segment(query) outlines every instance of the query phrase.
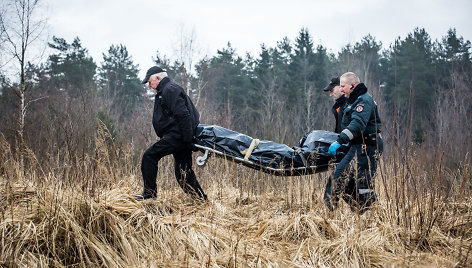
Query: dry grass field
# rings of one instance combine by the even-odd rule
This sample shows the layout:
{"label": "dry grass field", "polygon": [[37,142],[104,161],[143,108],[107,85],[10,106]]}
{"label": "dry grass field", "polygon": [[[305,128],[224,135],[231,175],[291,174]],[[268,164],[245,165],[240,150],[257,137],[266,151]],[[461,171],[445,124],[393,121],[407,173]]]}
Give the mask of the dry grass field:
{"label": "dry grass field", "polygon": [[31,152],[19,160],[5,141],[1,140],[0,165],[0,264],[5,267],[468,267],[472,266],[472,211],[471,167],[464,164],[453,170],[446,168],[440,152],[428,153],[421,148],[406,152],[398,150],[383,156],[376,178],[376,189],[380,200],[374,208],[362,215],[351,212],[343,201],[337,211],[328,212],[321,200],[328,173],[297,177],[275,177],[243,167],[221,159],[212,158],[204,168],[194,167],[202,186],[209,196],[208,203],[196,202],[182,192],[175,181],[171,159],[167,157],[159,164],[158,187],[158,198],[139,203],[133,200],[133,194],[140,193],[142,183],[137,156],[131,155],[132,148],[107,144],[99,135],[96,139],[97,148],[94,155],[83,155],[70,159],[60,159],[52,153],[49,164],[40,164]]}

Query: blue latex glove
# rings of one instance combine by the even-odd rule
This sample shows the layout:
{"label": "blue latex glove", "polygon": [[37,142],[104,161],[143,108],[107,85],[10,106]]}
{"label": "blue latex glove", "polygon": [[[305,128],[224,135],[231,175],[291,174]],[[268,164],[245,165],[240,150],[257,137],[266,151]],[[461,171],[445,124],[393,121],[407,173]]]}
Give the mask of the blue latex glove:
{"label": "blue latex glove", "polygon": [[336,155],[337,148],[338,150],[341,146],[342,145],[337,142],[333,142],[330,146],[328,150],[328,153],[334,155]]}

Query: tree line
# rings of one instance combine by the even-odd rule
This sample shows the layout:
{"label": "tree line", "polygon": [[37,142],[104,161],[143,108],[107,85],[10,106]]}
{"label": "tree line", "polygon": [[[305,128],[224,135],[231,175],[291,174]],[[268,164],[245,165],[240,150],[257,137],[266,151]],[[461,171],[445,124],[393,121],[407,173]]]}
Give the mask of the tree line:
{"label": "tree line", "polygon": [[[230,43],[212,56],[208,56],[191,65],[183,59],[172,60],[157,51],[153,59],[156,64],[166,69],[170,77],[183,86],[195,102],[202,115],[202,123],[220,125],[256,137],[293,145],[307,132],[313,129],[335,129],[330,109],[332,102],[327,93],[322,91],[331,78],[348,71],[358,74],[378,103],[383,123],[384,136],[401,144],[443,144],[451,148],[451,156],[465,156],[472,146],[469,136],[472,130],[470,85],[472,64],[470,43],[451,29],[439,40],[433,41],[425,29],[417,28],[403,38],[399,37],[385,49],[373,36],[367,35],[354,44],[348,44],[335,54],[321,44],[315,44],[309,30],[303,27],[295,39],[284,38],[272,46],[262,44],[258,55],[240,55]],[[154,140],[151,123],[153,96],[146,87],[140,84],[139,66],[135,63],[124,44],[111,45],[98,65],[78,37],[71,41],[55,36],[47,44],[53,51],[45,61],[38,64],[25,62],[23,81],[10,79],[2,72],[0,103],[0,131],[13,145],[18,139],[18,113],[24,114],[24,141],[38,155],[54,152],[63,152],[63,157],[71,160],[75,155],[93,150],[93,140],[98,120],[109,129],[112,142],[133,142],[139,150]],[[21,96],[17,93],[22,86],[25,93],[23,101],[30,106],[20,110]],[[151,66],[140,66],[145,69]]]}

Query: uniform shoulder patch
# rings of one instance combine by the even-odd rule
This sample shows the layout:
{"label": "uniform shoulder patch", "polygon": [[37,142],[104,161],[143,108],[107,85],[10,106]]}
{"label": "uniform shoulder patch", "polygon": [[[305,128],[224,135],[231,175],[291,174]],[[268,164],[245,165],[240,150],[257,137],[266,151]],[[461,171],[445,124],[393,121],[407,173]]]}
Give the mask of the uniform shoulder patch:
{"label": "uniform shoulder patch", "polygon": [[358,112],[362,112],[364,107],[363,108],[364,104],[360,104],[356,106],[356,111]]}

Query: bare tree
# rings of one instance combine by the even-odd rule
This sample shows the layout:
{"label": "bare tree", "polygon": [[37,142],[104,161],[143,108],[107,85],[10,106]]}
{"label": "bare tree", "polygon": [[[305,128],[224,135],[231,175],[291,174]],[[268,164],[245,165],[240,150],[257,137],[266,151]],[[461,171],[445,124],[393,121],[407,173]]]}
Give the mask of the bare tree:
{"label": "bare tree", "polygon": [[466,158],[466,155],[470,153],[472,148],[472,142],[469,135],[472,131],[472,117],[470,116],[472,112],[472,106],[470,105],[472,98],[469,93],[472,80],[471,75],[466,72],[452,71],[449,78],[449,86],[437,89],[438,96],[436,100],[435,119],[432,123],[430,133],[435,144],[446,146],[449,160],[458,163]]}
{"label": "bare tree", "polygon": [[197,41],[197,37],[195,28],[193,26],[191,30],[187,30],[184,24],[180,24],[178,31],[177,40],[174,40],[174,52],[177,62],[181,64],[181,72],[182,86],[187,89],[187,94],[191,95],[190,94],[191,87],[190,83],[190,79],[194,72],[194,66],[200,56],[202,50],[201,50],[199,45]]}
{"label": "bare tree", "polygon": [[23,137],[24,131],[25,117],[29,103],[36,101],[34,100],[26,102],[25,94],[28,89],[25,82],[25,70],[27,62],[31,59],[30,52],[33,43],[41,37],[46,25],[46,20],[40,11],[39,0],[6,0],[0,12],[0,30],[4,43],[5,52],[6,56],[10,56],[19,69],[19,84],[16,90],[19,100],[18,133],[18,138],[21,145],[25,142]]}

